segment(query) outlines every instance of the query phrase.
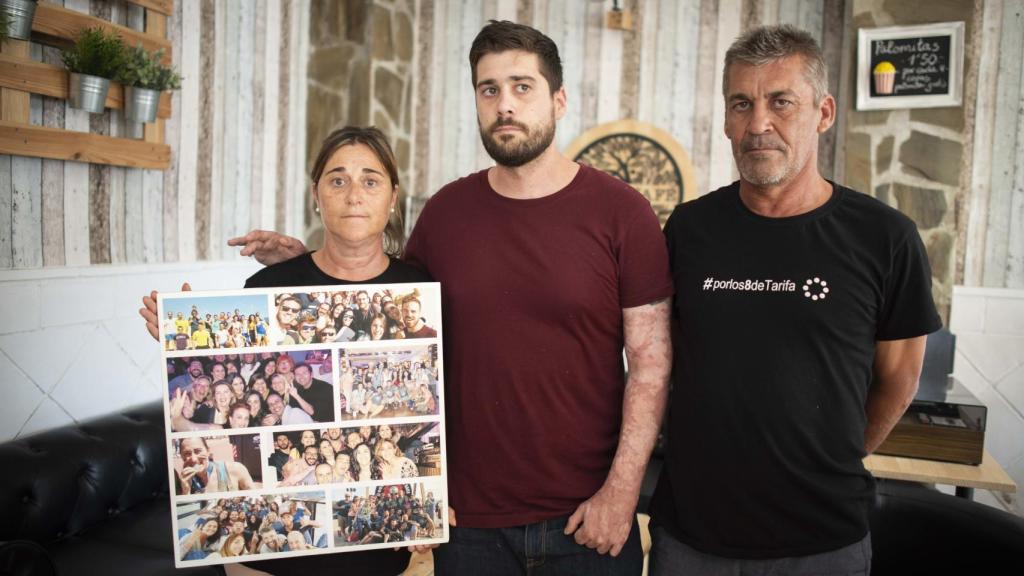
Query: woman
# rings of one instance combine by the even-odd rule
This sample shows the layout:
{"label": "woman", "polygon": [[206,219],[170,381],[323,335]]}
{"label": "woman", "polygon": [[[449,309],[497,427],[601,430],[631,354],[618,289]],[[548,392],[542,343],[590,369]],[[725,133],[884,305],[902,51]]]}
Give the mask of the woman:
{"label": "woman", "polygon": [[214,492],[226,492],[252,489],[256,487],[248,471],[243,464],[236,462],[222,462],[213,460],[205,438],[200,437],[182,439],[179,444],[179,452],[182,462],[182,468],[176,471],[178,495],[203,494]]}
{"label": "woman", "polygon": [[245,399],[246,387],[244,378],[239,374],[234,372],[229,381],[233,398],[232,403],[236,402],[240,402]]}
{"label": "woman", "polygon": [[208,558],[225,557],[234,557],[242,555],[245,550],[245,537],[241,534],[232,534],[226,538],[219,552],[220,553],[215,552],[209,555]]}
{"label": "woman", "polygon": [[359,443],[352,451],[352,460],[351,467],[354,481],[361,481],[378,480],[380,477],[378,472],[373,465],[372,458],[372,453],[370,447],[364,443]]}
{"label": "woman", "polygon": [[258,393],[263,404],[265,403],[270,391],[268,384],[268,379],[269,378],[258,372],[253,374],[252,379],[251,377],[249,388],[254,392]]}
{"label": "woman", "polygon": [[266,416],[266,412],[264,408],[263,400],[259,392],[252,390],[245,397],[245,402],[250,411],[250,427],[260,426],[263,418]]}
{"label": "woman", "polygon": [[413,461],[402,454],[398,449],[396,444],[390,440],[381,439],[376,443],[375,456],[380,478],[386,480],[393,480],[416,477],[418,476],[418,469]]}
{"label": "woman", "polygon": [[336,458],[334,449],[329,439],[324,438],[320,440],[319,445],[320,454],[322,462],[330,465],[334,468]]}
{"label": "woman", "polygon": [[191,531],[184,529],[179,532],[179,548],[182,560],[200,560],[205,558],[216,550],[215,546],[221,535],[221,527],[219,521],[214,518],[199,518]]}
{"label": "woman", "polygon": [[329,324],[317,333],[316,340],[317,343],[331,343],[335,341],[336,335],[336,331],[332,324]]}
{"label": "woman", "polygon": [[270,378],[276,373],[276,358],[268,358],[263,360],[255,373],[261,374],[269,382]]}
{"label": "woman", "polygon": [[256,333],[257,317],[255,314],[249,314],[246,325],[248,334],[249,341],[253,346],[257,345],[257,337]]}
{"label": "woman", "polygon": [[233,401],[233,394],[230,386],[226,380],[220,380],[213,385],[213,397],[214,401],[213,410],[208,412],[210,415],[210,419],[208,423],[216,424],[222,426],[226,426],[228,422],[229,409]]}
{"label": "woman", "polygon": [[[246,288],[268,288],[308,285],[387,284],[431,281],[428,275],[398,259],[402,250],[402,232],[401,211],[396,209],[399,186],[398,170],[394,155],[383,134],[375,128],[346,127],[331,133],[324,141],[313,164],[310,186],[313,204],[323,223],[324,241],[322,248],[260,270],[246,281]],[[409,564],[408,551],[375,550],[348,554],[258,562],[253,567],[276,574],[347,573],[371,575],[396,575],[402,573]],[[154,293],[145,299],[146,308],[141,312],[148,322],[148,329],[155,339],[159,334]]]}
{"label": "woman", "polygon": [[379,313],[373,315],[371,318],[369,334],[369,340],[373,341],[377,341],[385,339],[387,333],[386,328],[387,319],[384,315]]}

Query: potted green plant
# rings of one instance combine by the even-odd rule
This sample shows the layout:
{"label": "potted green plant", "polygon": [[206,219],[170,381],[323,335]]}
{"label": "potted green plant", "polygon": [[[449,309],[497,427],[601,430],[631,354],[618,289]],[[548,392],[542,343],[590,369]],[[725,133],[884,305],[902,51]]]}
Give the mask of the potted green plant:
{"label": "potted green plant", "polygon": [[122,68],[118,71],[117,80],[124,85],[125,118],[130,121],[147,123],[155,121],[162,91],[179,89],[181,80],[179,73],[172,66],[164,66],[161,62],[163,55],[163,49],[148,53],[140,44],[127,50]]}
{"label": "potted green plant", "polygon": [[30,40],[32,26],[37,0],[0,0],[0,42],[5,41],[9,38],[24,40]]}
{"label": "potted green plant", "polygon": [[91,113],[102,113],[110,86],[110,81],[123,66],[125,47],[121,38],[114,32],[107,32],[99,27],[81,30],[74,45],[62,53],[63,62],[69,71],[69,102],[72,107],[83,109]]}

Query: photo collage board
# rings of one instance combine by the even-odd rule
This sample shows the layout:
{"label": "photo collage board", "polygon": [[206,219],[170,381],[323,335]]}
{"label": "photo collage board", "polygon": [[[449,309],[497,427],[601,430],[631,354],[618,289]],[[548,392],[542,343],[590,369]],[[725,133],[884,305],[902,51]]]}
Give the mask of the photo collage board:
{"label": "photo collage board", "polygon": [[165,420],[176,567],[183,567],[448,542],[447,486],[440,284],[433,283],[276,288],[160,294],[158,298],[159,331],[166,368]]}

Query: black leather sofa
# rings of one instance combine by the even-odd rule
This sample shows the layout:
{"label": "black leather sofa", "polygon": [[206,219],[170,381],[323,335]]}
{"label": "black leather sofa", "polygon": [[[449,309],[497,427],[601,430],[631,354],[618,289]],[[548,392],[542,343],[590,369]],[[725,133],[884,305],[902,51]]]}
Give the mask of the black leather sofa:
{"label": "black leather sofa", "polygon": [[[219,566],[174,570],[162,405],[153,404],[0,444],[0,576],[137,575],[141,576],[223,574]],[[874,553],[872,575],[1024,574],[1024,519],[971,501],[950,496],[916,484],[881,480],[870,518]],[[654,477],[647,479],[641,501],[645,505]],[[661,460],[656,456],[647,475],[655,477]]]}
{"label": "black leather sofa", "polygon": [[224,574],[220,566],[176,570],[174,566],[162,404],[158,402],[114,414],[0,444],[0,575],[124,575],[139,576]]}

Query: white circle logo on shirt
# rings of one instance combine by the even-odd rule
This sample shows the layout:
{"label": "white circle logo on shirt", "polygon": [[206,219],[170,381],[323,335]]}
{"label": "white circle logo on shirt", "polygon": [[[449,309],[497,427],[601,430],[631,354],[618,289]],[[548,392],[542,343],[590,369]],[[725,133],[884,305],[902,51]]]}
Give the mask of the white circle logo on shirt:
{"label": "white circle logo on shirt", "polygon": [[826,281],[816,277],[805,281],[802,290],[805,297],[809,298],[813,301],[823,300],[829,292],[829,289]]}

